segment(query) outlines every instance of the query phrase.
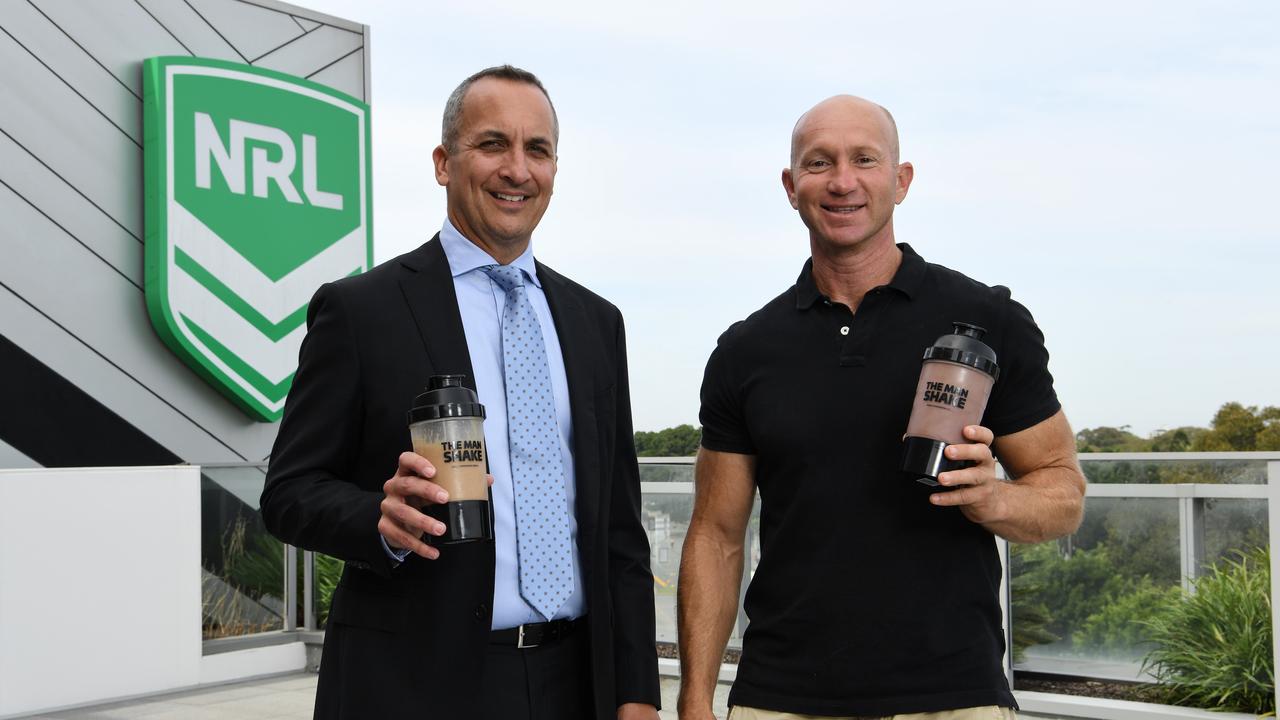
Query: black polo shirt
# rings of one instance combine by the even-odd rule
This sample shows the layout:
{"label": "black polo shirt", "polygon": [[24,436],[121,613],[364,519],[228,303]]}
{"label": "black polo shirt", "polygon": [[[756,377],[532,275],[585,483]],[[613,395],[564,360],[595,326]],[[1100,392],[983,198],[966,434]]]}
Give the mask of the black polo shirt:
{"label": "black polo shirt", "polygon": [[930,505],[929,488],[902,475],[897,466],[925,349],[960,320],[987,328],[984,341],[996,351],[1001,370],[982,422],[1000,437],[1040,423],[1059,410],[1041,334],[1028,311],[1003,286],[989,287],[920,257],[904,243],[902,264],[890,283],[867,292],[855,313],[819,294],[809,260],[793,287],[723,334],[707,365],[701,393],[702,445],[710,450],[755,455],[761,504],[760,561],[744,600],[749,623],[729,704],[815,715],[886,715],[992,705],[1016,707],[1001,667],[1004,644],[998,600],[1000,565],[992,533],[965,519],[958,509]]}

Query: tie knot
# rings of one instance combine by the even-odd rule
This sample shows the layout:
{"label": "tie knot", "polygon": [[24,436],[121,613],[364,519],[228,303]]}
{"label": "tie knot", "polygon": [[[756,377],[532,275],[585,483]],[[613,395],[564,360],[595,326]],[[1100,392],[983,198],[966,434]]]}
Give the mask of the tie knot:
{"label": "tie knot", "polygon": [[506,293],[510,293],[513,289],[525,285],[522,271],[513,265],[489,265],[480,269]]}

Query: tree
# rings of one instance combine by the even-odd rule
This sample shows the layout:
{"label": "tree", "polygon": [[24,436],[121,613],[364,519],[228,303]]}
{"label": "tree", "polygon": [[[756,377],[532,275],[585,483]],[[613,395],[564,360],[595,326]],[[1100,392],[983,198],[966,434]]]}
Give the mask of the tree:
{"label": "tree", "polygon": [[1215,413],[1209,428],[1186,426],[1165,430],[1158,430],[1145,440],[1130,431],[1127,425],[1116,427],[1103,426],[1081,430],[1076,436],[1078,452],[1164,452],[1280,450],[1280,406],[1245,406],[1238,402],[1227,402]]}
{"label": "tree", "polygon": [[652,432],[646,431],[637,431],[634,436],[637,455],[641,457],[686,457],[695,455],[700,444],[701,430],[687,424]]}
{"label": "tree", "polygon": [[1280,449],[1280,408],[1269,406],[1260,409],[1256,406],[1244,406],[1237,402],[1228,402],[1217,411],[1211,423],[1211,429],[1199,437],[1193,449],[1208,451],[1243,451]]}
{"label": "tree", "polygon": [[1119,427],[1113,427],[1103,426],[1080,431],[1076,436],[1077,448],[1079,452],[1132,452],[1145,450],[1145,442],[1136,435],[1129,431],[1127,424]]}
{"label": "tree", "polygon": [[1155,452],[1182,452],[1191,450],[1198,438],[1209,431],[1205,428],[1190,426],[1186,426],[1167,430],[1161,430],[1153,434],[1149,442],[1149,450]]}

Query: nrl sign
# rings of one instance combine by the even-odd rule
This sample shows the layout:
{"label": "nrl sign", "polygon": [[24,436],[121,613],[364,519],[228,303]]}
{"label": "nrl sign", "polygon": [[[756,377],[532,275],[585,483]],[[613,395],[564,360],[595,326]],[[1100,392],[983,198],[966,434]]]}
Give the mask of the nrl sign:
{"label": "nrl sign", "polygon": [[158,57],[144,61],[145,192],[146,196],[145,297],[151,320],[163,342],[192,368],[257,420],[278,421],[295,372],[309,298],[322,283],[366,271],[372,265],[369,106],[344,94],[304,79],[240,64],[187,57]]}

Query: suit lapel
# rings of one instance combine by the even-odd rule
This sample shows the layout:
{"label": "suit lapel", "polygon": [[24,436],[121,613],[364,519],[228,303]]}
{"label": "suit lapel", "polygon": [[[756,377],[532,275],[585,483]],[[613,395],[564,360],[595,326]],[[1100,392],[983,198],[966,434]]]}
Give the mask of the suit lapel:
{"label": "suit lapel", "polygon": [[[474,390],[476,385],[450,269],[438,233],[432,240],[401,259],[400,287],[416,325],[433,374],[466,374],[465,385]],[[389,345],[395,339],[388,338]]]}
{"label": "suit lapel", "polygon": [[599,478],[603,476],[599,465],[597,428],[593,394],[598,361],[601,355],[593,340],[595,335],[580,299],[564,278],[541,263],[537,263],[538,274],[554,320],[564,362],[569,392],[573,427],[577,514],[580,536],[580,549],[586,553],[592,546],[600,495]]}

